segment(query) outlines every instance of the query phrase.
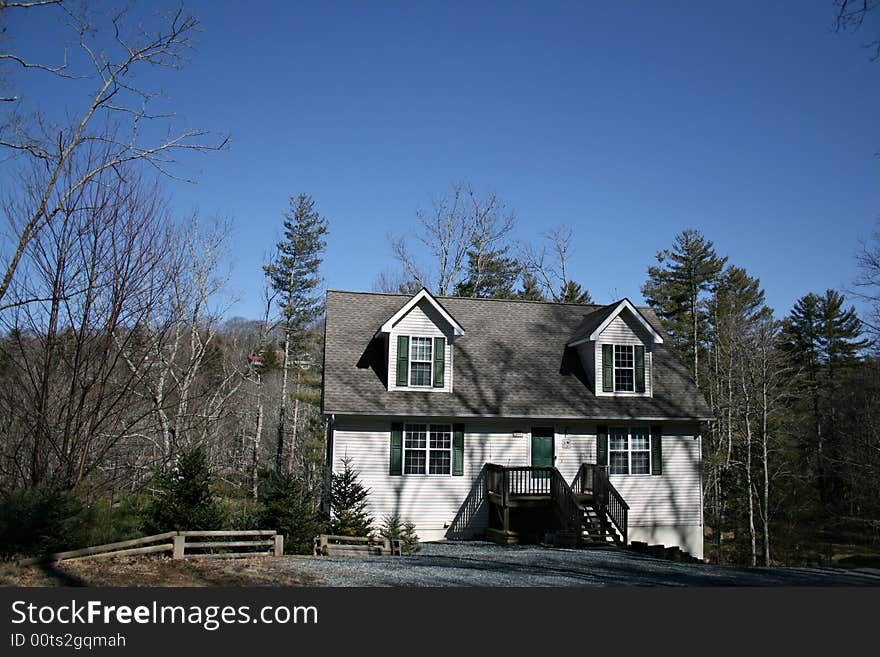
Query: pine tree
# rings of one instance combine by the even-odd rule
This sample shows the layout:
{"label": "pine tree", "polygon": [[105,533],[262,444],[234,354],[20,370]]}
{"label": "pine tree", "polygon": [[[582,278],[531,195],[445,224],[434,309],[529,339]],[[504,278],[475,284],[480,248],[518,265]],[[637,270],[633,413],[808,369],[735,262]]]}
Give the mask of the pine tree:
{"label": "pine tree", "polygon": [[[322,313],[322,300],[318,292],[320,282],[319,271],[326,245],[324,237],[327,231],[327,221],[314,209],[314,201],[309,195],[301,194],[296,199],[290,198],[290,210],[284,214],[284,239],[277,244],[277,256],[272,264],[263,267],[276,293],[283,321],[283,354],[281,400],[278,420],[276,450],[276,470],[281,471],[285,465],[283,459],[286,435],[286,414],[288,398],[288,379],[292,360],[296,361],[301,350],[304,333]],[[296,445],[295,426],[289,448],[292,452]]]}
{"label": "pine tree", "polygon": [[522,277],[522,287],[517,293],[517,298],[528,301],[545,301],[546,299],[543,293],[539,280],[532,273],[525,272]]}
{"label": "pine tree", "polygon": [[481,254],[472,250],[468,252],[468,267],[463,280],[456,285],[455,295],[463,297],[507,299],[511,299],[516,297],[514,288],[522,267],[515,259],[507,256],[508,249],[505,247],[497,250]]}
{"label": "pine tree", "polygon": [[373,519],[368,510],[369,489],[365,488],[359,481],[359,473],[353,468],[351,459],[346,458],[342,460],[343,466],[342,472],[334,473],[332,477],[330,496],[330,503],[332,515],[331,524],[331,530],[335,535],[350,536],[368,536],[372,530]]}
{"label": "pine tree", "polygon": [[749,276],[745,269],[731,265],[724,269],[713,289],[713,297],[710,302],[712,309],[710,321],[716,324],[720,319],[727,318],[739,322],[748,322],[759,314],[765,314],[770,311],[765,306],[765,293],[761,287],[759,279]]}
{"label": "pine tree", "polygon": [[824,508],[833,498],[839,486],[837,470],[840,441],[837,428],[841,370],[857,363],[859,352],[869,346],[870,342],[861,338],[862,326],[853,307],[844,310],[845,297],[834,290],[827,290],[824,296],[809,293],[796,302],[789,317],[785,320],[782,335],[785,350],[795,369],[802,372],[797,381],[803,400],[811,411],[812,447],[816,455],[816,478],[820,501]]}
{"label": "pine tree", "polygon": [[174,465],[159,472],[155,481],[155,487],[157,491],[146,512],[145,530],[149,533],[185,530],[215,530],[222,529],[223,515],[213,496],[213,479],[205,452],[200,446],[179,453]]}
{"label": "pine tree", "polygon": [[593,301],[588,290],[582,288],[582,286],[573,280],[568,280],[561,288],[558,297],[558,303],[581,304],[589,304]]}
{"label": "pine tree", "polygon": [[691,362],[691,372],[697,382],[699,371],[699,353],[705,341],[709,318],[705,302],[705,296],[715,283],[727,260],[716,255],[712,241],[707,240],[698,230],[688,229],[675,236],[672,248],[657,253],[658,266],[648,267],[648,280],[642,288],[642,292],[647,302],[664,322],[664,326],[674,345],[685,360]]}
{"label": "pine tree", "polygon": [[285,536],[285,548],[289,553],[310,554],[313,548],[313,538],[324,531],[324,523],[319,512],[319,501],[297,476],[287,473],[276,473],[263,484],[264,489],[260,496],[260,510],[258,514],[258,521],[261,527],[274,529]]}
{"label": "pine tree", "polygon": [[416,532],[414,523],[410,521],[403,521],[397,513],[384,516],[379,532],[380,536],[391,541],[400,541],[401,553],[406,554],[412,554],[420,551],[419,538]]}

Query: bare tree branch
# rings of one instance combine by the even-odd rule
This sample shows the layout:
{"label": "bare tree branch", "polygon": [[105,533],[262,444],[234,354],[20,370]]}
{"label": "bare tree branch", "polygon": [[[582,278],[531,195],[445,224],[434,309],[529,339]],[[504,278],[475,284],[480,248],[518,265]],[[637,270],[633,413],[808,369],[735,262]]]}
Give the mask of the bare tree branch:
{"label": "bare tree branch", "polygon": [[[224,149],[229,137],[222,137],[211,143],[205,139],[210,135],[206,131],[189,128],[173,133],[153,144],[141,144],[141,121],[170,118],[168,113],[147,113],[147,103],[158,97],[157,93],[130,83],[138,69],[155,66],[175,69],[182,67],[185,53],[192,48],[192,34],[198,30],[198,20],[180,9],[165,18],[162,25],[149,31],[141,26],[129,30],[125,23],[127,12],[120,12],[110,19],[115,41],[122,52],[116,57],[105,49],[95,47],[98,30],[87,15],[76,13],[62,5],[69,29],[73,30],[94,71],[90,79],[97,82],[89,101],[77,119],[66,128],[49,124],[38,114],[28,122],[22,113],[15,111],[6,117],[4,136],[0,148],[38,160],[47,173],[43,183],[40,201],[26,220],[16,222],[20,227],[0,281],[0,302],[6,296],[27,246],[58,214],[78,191],[99,178],[104,171],[117,169],[127,163],[140,162],[165,176],[190,182],[187,178],[175,174],[170,167],[177,162],[172,153],[190,151],[202,152]],[[104,151],[106,158],[63,188],[58,185],[68,161],[81,149],[90,148],[91,142],[103,142],[115,147]],[[67,60],[60,68],[28,63],[16,53],[0,54],[0,65],[5,61],[67,77]],[[111,115],[124,121],[111,124],[108,119]]]}

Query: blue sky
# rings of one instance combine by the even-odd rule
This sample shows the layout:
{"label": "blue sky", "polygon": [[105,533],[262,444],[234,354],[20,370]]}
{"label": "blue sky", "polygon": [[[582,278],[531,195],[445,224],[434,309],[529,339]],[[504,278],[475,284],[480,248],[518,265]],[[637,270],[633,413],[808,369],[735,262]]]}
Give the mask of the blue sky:
{"label": "blue sky", "polygon": [[167,185],[176,212],[223,216],[233,221],[233,314],[258,316],[264,256],[272,249],[289,196],[307,191],[331,224],[323,275],[329,288],[370,290],[378,272],[394,265],[386,236],[413,231],[416,211],[457,181],[468,180],[479,190],[494,190],[518,216],[517,238],[534,241],[548,227],[567,223],[575,232],[572,274],[601,303],[626,295],[635,301],[655,253],[686,227],[699,228],[729,260],[761,278],[770,304],[782,316],[803,293],[850,286],[856,275],[854,252],[880,215],[880,122],[880,66],[863,47],[878,21],[855,34],[834,34],[832,0],[778,2],[707,2],[301,3],[188,2],[204,27],[189,66],[158,78],[187,124],[232,134],[230,150],[186,161],[184,172],[199,183]]}

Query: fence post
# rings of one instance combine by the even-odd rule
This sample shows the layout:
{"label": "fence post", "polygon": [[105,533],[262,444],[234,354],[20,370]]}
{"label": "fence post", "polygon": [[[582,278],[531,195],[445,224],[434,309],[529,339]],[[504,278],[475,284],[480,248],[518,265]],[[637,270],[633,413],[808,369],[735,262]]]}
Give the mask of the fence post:
{"label": "fence post", "polygon": [[173,537],[173,559],[178,560],[184,558],[185,548],[185,541],[186,537],[176,533]]}
{"label": "fence post", "polygon": [[276,534],[274,537],[274,556],[278,557],[283,556],[284,552],[284,548],[283,546],[284,542],[284,538],[282,534]]}

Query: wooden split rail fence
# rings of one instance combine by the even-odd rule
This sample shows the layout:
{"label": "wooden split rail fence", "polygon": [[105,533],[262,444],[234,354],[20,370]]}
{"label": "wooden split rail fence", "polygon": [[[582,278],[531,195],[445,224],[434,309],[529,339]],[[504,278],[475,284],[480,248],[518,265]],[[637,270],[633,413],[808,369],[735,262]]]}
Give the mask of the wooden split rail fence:
{"label": "wooden split rail fence", "polygon": [[[89,557],[94,558],[143,555],[158,553],[170,553],[174,559],[182,559],[186,557],[209,558],[230,558],[263,555],[284,556],[283,536],[274,530],[245,530],[241,531],[173,531],[135,539],[20,560],[18,565],[28,565]],[[216,549],[227,550],[233,548],[249,551],[221,552],[204,552]],[[203,540],[205,539],[227,539],[225,540]]]}
{"label": "wooden split rail fence", "polygon": [[338,556],[401,555],[400,540],[393,541],[386,538],[356,537],[329,535],[321,535],[314,538],[314,556]]}

